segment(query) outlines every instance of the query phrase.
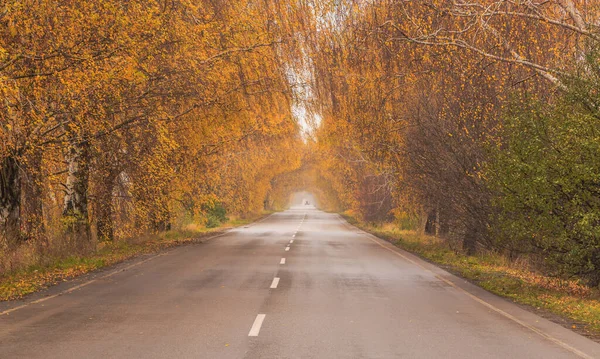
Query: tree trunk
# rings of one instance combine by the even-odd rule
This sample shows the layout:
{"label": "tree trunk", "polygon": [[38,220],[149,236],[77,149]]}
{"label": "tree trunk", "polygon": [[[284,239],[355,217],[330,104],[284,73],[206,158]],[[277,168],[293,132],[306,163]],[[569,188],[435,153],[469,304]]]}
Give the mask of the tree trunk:
{"label": "tree trunk", "polygon": [[96,214],[97,219],[96,223],[97,235],[99,241],[114,241],[113,206],[113,191],[115,184],[116,175],[113,174],[114,171],[108,171],[107,175],[103,178],[99,188],[96,203],[97,203]]}
{"label": "tree trunk", "polygon": [[154,233],[158,233],[170,230],[171,229],[170,216],[167,211],[159,210],[153,210],[150,215],[150,225],[151,229]]}
{"label": "tree trunk", "polygon": [[442,207],[439,214],[440,218],[439,217],[439,222],[440,236],[443,237],[447,236],[450,232],[450,227],[449,214],[448,216],[449,211],[447,207]]}
{"label": "tree trunk", "polygon": [[427,215],[424,229],[424,233],[430,235],[437,235],[436,233],[437,229],[436,224],[436,212],[435,210],[427,212]]}
{"label": "tree trunk", "polygon": [[99,206],[97,216],[97,233],[98,241],[110,242],[114,240],[114,225],[112,215],[112,205],[105,206]]}
{"label": "tree trunk", "polygon": [[469,228],[468,228],[463,240],[463,249],[466,253],[468,255],[472,255],[476,254],[478,237],[478,233],[479,233],[476,225]]}
{"label": "tree trunk", "polygon": [[19,169],[19,163],[17,159],[11,155],[2,159],[0,163],[0,235],[10,244],[14,244],[19,242],[21,238],[20,231],[20,216],[21,194],[21,173]]}
{"label": "tree trunk", "polygon": [[439,206],[437,206],[435,210],[435,237],[439,237],[440,235],[440,213]]}
{"label": "tree trunk", "polygon": [[194,220],[196,213],[195,208],[195,202],[193,197],[191,193],[187,192],[183,194],[183,200],[182,205],[187,215],[189,216],[190,220]]}
{"label": "tree trunk", "polygon": [[42,153],[40,149],[36,149],[30,157],[25,162],[21,168],[22,172],[22,229],[24,236],[28,239],[38,239],[42,237],[44,232],[43,219],[43,201],[42,172],[41,168],[42,164]]}
{"label": "tree trunk", "polygon": [[272,208],[272,206],[270,198],[270,194],[268,192],[264,200],[263,201],[263,209],[266,210],[271,210]]}
{"label": "tree trunk", "polygon": [[151,229],[156,233],[160,232],[169,231],[171,228],[171,217],[168,204],[168,191],[165,187],[161,191],[161,196],[157,198],[150,215],[150,219]]}
{"label": "tree trunk", "polygon": [[66,154],[66,161],[68,164],[63,210],[63,217],[67,233],[73,236],[74,241],[79,244],[87,243],[90,239],[90,231],[88,217],[88,196],[89,174],[89,144],[73,141],[69,147]]}
{"label": "tree trunk", "polygon": [[422,211],[419,216],[418,232],[418,234],[423,235],[427,233],[428,214],[426,211]]}

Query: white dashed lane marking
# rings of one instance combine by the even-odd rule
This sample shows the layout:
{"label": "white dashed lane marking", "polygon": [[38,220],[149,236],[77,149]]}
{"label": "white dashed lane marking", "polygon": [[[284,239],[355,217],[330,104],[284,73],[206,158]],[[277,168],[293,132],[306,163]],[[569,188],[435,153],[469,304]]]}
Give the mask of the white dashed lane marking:
{"label": "white dashed lane marking", "polygon": [[286,258],[281,258],[280,264],[285,264],[286,262]]}
{"label": "white dashed lane marking", "polygon": [[248,335],[248,336],[253,337],[254,337],[258,336],[262,325],[266,316],[266,314],[258,314],[252,326]]}
{"label": "white dashed lane marking", "polygon": [[277,288],[278,284],[279,284],[280,278],[276,277],[273,280],[271,285],[270,288],[273,289]]}

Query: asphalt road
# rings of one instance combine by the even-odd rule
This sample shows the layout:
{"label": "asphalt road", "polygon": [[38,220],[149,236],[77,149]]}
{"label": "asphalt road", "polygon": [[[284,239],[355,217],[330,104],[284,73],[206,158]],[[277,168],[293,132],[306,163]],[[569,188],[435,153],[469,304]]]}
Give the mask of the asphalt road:
{"label": "asphalt road", "polygon": [[124,264],[114,269],[58,286],[19,302],[2,303],[0,311],[0,358],[438,358],[600,358],[600,345],[473,286],[345,223],[338,215],[321,212],[309,206],[300,206],[271,216],[248,227],[236,229],[202,244],[183,246],[159,255]]}

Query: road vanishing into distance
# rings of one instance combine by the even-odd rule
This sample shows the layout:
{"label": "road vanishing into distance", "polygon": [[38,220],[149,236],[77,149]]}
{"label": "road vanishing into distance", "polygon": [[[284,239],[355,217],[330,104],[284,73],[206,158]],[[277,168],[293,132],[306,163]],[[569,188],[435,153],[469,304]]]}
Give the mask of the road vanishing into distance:
{"label": "road vanishing into distance", "polygon": [[491,294],[351,226],[337,215],[320,211],[311,206],[296,206],[251,225],[233,230],[199,244],[188,245],[125,263],[111,269],[51,288],[22,301],[2,303],[0,321],[0,358],[530,358],[600,358],[600,345]]}

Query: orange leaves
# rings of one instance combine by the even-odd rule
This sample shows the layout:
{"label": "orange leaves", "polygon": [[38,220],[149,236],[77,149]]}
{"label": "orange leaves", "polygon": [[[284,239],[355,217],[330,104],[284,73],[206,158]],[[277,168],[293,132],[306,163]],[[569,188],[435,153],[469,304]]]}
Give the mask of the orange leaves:
{"label": "orange leaves", "polygon": [[[321,28],[311,58],[314,65],[315,91],[324,119],[318,137],[323,158],[321,171],[330,177],[328,189],[344,200],[346,208],[357,204],[362,195],[365,203],[384,203],[374,192],[392,190],[397,206],[405,202],[415,204],[412,198],[416,192],[423,196],[424,207],[434,207],[441,203],[460,203],[461,210],[454,209],[450,212],[486,212],[468,208],[468,202],[478,195],[459,199],[450,197],[449,193],[472,193],[482,189],[454,187],[459,183],[482,184],[478,164],[486,156],[483,147],[502,125],[499,115],[507,101],[519,91],[532,91],[547,94],[554,90],[542,82],[549,79],[556,82],[555,70],[562,70],[577,60],[559,54],[555,49],[574,49],[582,38],[588,36],[564,23],[573,24],[574,18],[567,20],[558,16],[556,0],[528,7],[519,3],[482,1],[459,5],[445,0],[426,2],[417,0],[400,2],[375,2],[356,8],[352,16],[338,16],[335,26]],[[575,10],[587,14],[598,14],[598,6],[575,4]],[[326,11],[334,15],[339,8],[332,4]]]}
{"label": "orange leaves", "polygon": [[300,166],[298,148],[302,146],[298,130],[292,119],[290,85],[286,76],[286,57],[299,49],[290,40],[287,25],[275,20],[298,15],[277,12],[279,5],[244,0],[228,1],[180,1],[168,4],[158,1],[118,1],[114,0],[63,2],[25,0],[21,2],[0,5],[0,22],[12,30],[0,34],[0,157],[12,151],[20,155],[24,164],[32,153],[40,153],[41,165],[35,169],[43,188],[44,222],[52,235],[60,235],[60,201],[69,168],[76,168],[65,156],[65,150],[84,146],[90,150],[81,164],[82,192],[77,197],[90,204],[89,216],[81,219],[92,228],[114,226],[117,239],[133,236],[147,230],[164,229],[192,218],[205,203],[223,203],[231,213],[244,214],[261,210],[274,178]]}

